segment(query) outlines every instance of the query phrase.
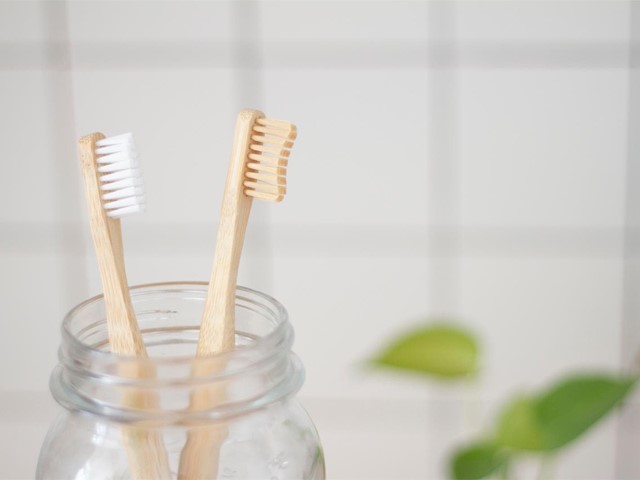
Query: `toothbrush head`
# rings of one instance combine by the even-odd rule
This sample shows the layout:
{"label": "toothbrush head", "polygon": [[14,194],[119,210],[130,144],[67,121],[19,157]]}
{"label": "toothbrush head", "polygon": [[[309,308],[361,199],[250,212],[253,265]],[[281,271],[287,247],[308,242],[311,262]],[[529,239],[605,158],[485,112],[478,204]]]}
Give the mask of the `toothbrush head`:
{"label": "toothbrush head", "polygon": [[251,139],[249,150],[247,168],[245,173],[244,192],[247,196],[275,202],[281,201],[286,193],[286,169],[290,152],[297,134],[296,126],[289,122],[264,118],[257,118],[252,128]]}
{"label": "toothbrush head", "polygon": [[131,132],[120,135],[101,139],[96,142],[96,150],[100,188],[104,193],[102,194],[103,206],[108,217],[117,218],[130,214],[144,211],[145,207],[144,186],[136,149]]}

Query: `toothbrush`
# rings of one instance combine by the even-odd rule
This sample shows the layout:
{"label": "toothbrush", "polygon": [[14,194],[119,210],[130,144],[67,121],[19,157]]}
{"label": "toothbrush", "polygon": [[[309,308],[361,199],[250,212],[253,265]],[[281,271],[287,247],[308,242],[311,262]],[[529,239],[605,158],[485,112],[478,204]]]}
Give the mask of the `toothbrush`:
{"label": "toothbrush", "polygon": [[[146,349],[136,319],[129,292],[125,269],[120,220],[122,216],[143,211],[145,206],[142,179],[132,135],[128,134],[107,138],[101,133],[95,133],[82,137],[78,142],[91,230],[103,288],[105,309],[110,349],[113,354],[147,357]],[[160,435],[147,429],[127,425],[123,430],[123,438],[129,461],[131,478],[135,480],[159,479],[164,480],[171,479],[168,457]],[[125,395],[124,403],[129,407],[139,409],[153,407],[156,401],[145,393],[139,391]],[[132,365],[127,362],[118,373],[131,378],[149,378],[155,374],[149,365]]]}
{"label": "toothbrush", "polygon": [[[238,270],[245,234],[253,198],[275,202],[282,201],[286,192],[286,170],[289,154],[297,134],[296,127],[289,122],[265,118],[262,112],[254,110],[243,110],[238,114],[220,217],[213,267],[202,317],[197,348],[197,357],[203,357],[231,351],[235,346],[235,298]],[[216,478],[218,467],[218,452],[226,434],[225,426],[211,426],[193,430],[189,435],[180,459],[179,479],[188,480]],[[224,399],[222,388],[211,387],[195,391],[191,400],[190,410],[200,410],[213,407]],[[193,374],[197,376],[215,373],[215,366],[200,367]],[[218,369],[222,368],[219,361]]]}
{"label": "toothbrush", "polygon": [[286,168],[290,150],[296,137],[296,127],[289,122],[267,119],[261,111],[243,110],[238,115],[218,230],[214,263],[201,323],[197,352],[197,356],[206,356],[232,350],[235,345],[235,294],[238,270],[245,234],[253,198],[277,202],[282,200],[286,192]]}

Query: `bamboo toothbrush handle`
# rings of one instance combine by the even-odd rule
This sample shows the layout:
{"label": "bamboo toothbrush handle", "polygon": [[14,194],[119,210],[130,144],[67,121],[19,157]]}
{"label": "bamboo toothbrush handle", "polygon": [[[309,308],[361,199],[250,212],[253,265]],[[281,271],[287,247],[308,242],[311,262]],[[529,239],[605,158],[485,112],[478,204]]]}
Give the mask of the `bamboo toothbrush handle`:
{"label": "bamboo toothbrush handle", "polygon": [[254,110],[243,110],[237,118],[232,149],[220,217],[213,268],[202,318],[197,351],[197,356],[205,356],[233,350],[235,343],[235,295],[239,264],[247,225],[252,203],[252,198],[244,194],[245,174],[253,126],[258,118],[264,117],[264,113]]}
{"label": "bamboo toothbrush handle", "polygon": [[[253,197],[264,200],[278,202],[282,200],[286,192],[286,168],[290,151],[297,134],[296,126],[286,121],[265,118],[261,111],[245,110],[239,114],[236,126],[228,176],[226,182],[212,274],[201,324],[197,352],[200,357],[230,351],[235,347],[235,297],[238,269],[244,237]],[[220,451],[227,434],[227,425],[223,423],[204,423],[191,429],[180,459],[179,480],[214,479],[219,469]],[[227,394],[223,381],[194,390],[189,409],[195,411],[209,410],[224,402]],[[225,356],[202,363],[192,370],[194,376],[212,375],[225,370]]]}
{"label": "bamboo toothbrush handle", "polygon": [[[253,198],[244,194],[245,173],[253,127],[257,119],[264,117],[264,113],[254,110],[243,110],[237,117],[233,143],[220,216],[212,274],[209,284],[201,325],[196,355],[200,357],[231,351],[235,346],[235,298],[238,269]],[[228,432],[225,424],[196,426],[190,433],[181,455],[178,479],[183,480],[210,479],[216,478],[219,467],[219,452]],[[223,402],[226,396],[225,385],[215,385],[195,390],[191,398],[190,410],[195,411],[213,408]],[[193,373],[195,377],[213,374],[224,369],[224,361],[218,362],[207,362],[206,367],[195,368]]]}
{"label": "bamboo toothbrush handle", "polygon": [[[147,357],[146,351],[131,302],[125,270],[120,221],[109,217],[102,206],[100,184],[98,177],[95,142],[105,137],[100,132],[80,138],[79,147],[91,230],[104,292],[105,314],[107,321],[110,348],[113,353],[132,356]],[[135,480],[159,479],[168,480],[172,478],[167,454],[160,435],[149,429],[133,426],[123,427],[123,440],[129,461],[131,477]],[[123,402],[126,406],[136,409],[142,409],[154,406],[158,402],[147,393],[140,391],[126,392]],[[155,375],[153,368],[147,363],[136,364],[128,362],[120,367],[119,374],[129,378],[149,378]]]}
{"label": "bamboo toothbrush handle", "polygon": [[124,268],[120,230],[120,221],[107,216],[101,202],[101,194],[96,165],[95,142],[105,136],[101,134],[96,133],[80,138],[79,145],[88,208],[90,226],[104,292],[105,310],[109,334],[110,348],[113,353],[129,355],[139,355],[144,353],[144,345],[139,331],[128,298],[128,290]]}

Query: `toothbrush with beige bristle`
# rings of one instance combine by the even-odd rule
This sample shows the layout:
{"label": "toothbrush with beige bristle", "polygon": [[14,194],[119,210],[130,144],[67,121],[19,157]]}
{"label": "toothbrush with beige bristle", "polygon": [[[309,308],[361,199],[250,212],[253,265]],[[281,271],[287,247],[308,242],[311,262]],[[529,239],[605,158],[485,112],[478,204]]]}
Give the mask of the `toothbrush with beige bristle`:
{"label": "toothbrush with beige bristle", "polygon": [[[296,128],[291,122],[266,118],[262,112],[254,110],[242,110],[237,117],[233,144],[223,198],[217,237],[213,268],[201,323],[196,356],[203,357],[231,351],[235,346],[235,299],[238,269],[253,198],[279,203],[284,198],[286,191],[286,170],[289,154],[297,134]],[[180,459],[179,480],[212,479],[217,476],[219,449],[227,434],[224,426],[219,425],[214,427],[202,427],[190,433]],[[197,390],[192,394],[190,409],[196,411],[209,409],[224,401],[225,394],[222,388],[211,387]],[[194,371],[195,376],[215,373],[210,365]],[[223,365],[216,367],[222,369]]]}
{"label": "toothbrush with beige bristle", "polygon": [[[137,322],[131,300],[126,276],[120,222],[120,217],[145,210],[144,193],[137,155],[132,135],[128,134],[107,138],[101,133],[94,133],[83,137],[78,141],[91,230],[104,293],[104,301],[110,351],[115,354],[130,356],[147,357],[146,349]],[[166,451],[160,434],[151,430],[131,425],[123,428],[123,439],[128,456],[131,478],[135,480],[161,479],[168,480],[172,478]],[[153,369],[142,361],[139,365],[126,359],[118,374],[131,378],[151,378],[154,374]],[[141,391],[125,393],[124,403],[129,408],[140,410],[155,407],[155,398]]]}

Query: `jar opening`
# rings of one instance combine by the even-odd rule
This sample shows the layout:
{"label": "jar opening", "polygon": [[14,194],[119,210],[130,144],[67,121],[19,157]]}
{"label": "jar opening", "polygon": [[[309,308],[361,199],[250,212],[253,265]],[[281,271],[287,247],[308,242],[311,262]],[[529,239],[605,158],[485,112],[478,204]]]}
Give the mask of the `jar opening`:
{"label": "jar opening", "polygon": [[[155,419],[198,416],[213,419],[225,417],[250,409],[254,409],[294,394],[301,386],[304,374],[300,362],[290,350],[293,342],[293,331],[283,306],[269,295],[239,286],[236,295],[236,348],[231,352],[199,358],[195,357],[200,321],[208,286],[206,282],[173,282],[142,285],[131,288],[132,302],[148,353],[148,358],[110,354],[103,295],[91,298],[72,309],[63,320],[61,346],[59,352],[60,363],[52,375],[51,386],[53,395],[63,406],[101,414],[124,420],[140,421],[142,417]],[[225,401],[194,413],[189,407],[189,397],[195,389],[224,384]],[[134,409],[123,403],[123,398],[142,389],[154,393],[160,407],[154,411]]]}

